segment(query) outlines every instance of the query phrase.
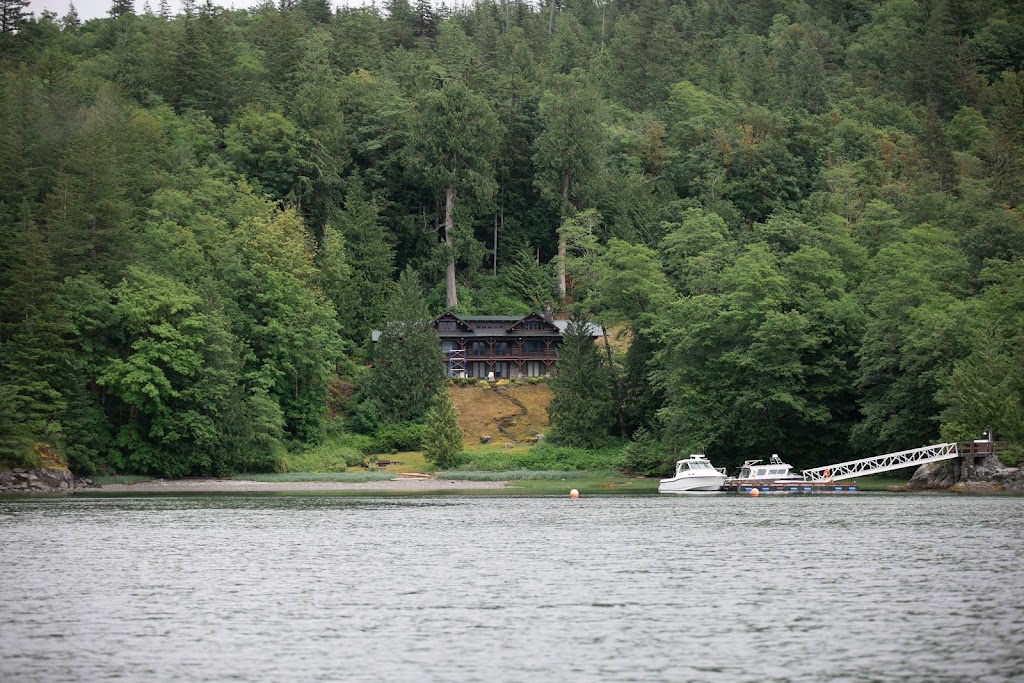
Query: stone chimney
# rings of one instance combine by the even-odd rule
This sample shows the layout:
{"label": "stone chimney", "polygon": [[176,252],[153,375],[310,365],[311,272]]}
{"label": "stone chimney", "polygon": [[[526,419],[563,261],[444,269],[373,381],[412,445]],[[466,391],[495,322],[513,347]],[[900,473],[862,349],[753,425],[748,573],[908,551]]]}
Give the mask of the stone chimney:
{"label": "stone chimney", "polygon": [[544,313],[544,319],[549,322],[553,322],[553,311],[551,303],[546,303]]}

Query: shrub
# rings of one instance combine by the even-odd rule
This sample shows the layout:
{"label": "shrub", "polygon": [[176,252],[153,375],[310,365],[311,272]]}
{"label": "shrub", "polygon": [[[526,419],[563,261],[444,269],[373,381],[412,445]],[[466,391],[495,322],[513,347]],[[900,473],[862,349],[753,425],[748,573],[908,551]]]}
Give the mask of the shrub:
{"label": "shrub", "polygon": [[368,449],[371,453],[387,453],[418,450],[422,447],[424,425],[419,423],[397,422],[381,424],[377,429]]}
{"label": "shrub", "polygon": [[632,441],[624,448],[624,464],[627,472],[632,472],[648,476],[661,475],[671,471],[672,459],[671,454],[666,452],[654,437],[645,428],[641,427],[635,433]]}
{"label": "shrub", "polygon": [[999,454],[1000,461],[1005,465],[1009,467],[1018,467],[1024,460],[1024,447],[1014,446]]}
{"label": "shrub", "polygon": [[380,409],[379,403],[374,399],[367,399],[358,403],[353,412],[351,423],[353,428],[363,434],[372,434],[381,422]]}

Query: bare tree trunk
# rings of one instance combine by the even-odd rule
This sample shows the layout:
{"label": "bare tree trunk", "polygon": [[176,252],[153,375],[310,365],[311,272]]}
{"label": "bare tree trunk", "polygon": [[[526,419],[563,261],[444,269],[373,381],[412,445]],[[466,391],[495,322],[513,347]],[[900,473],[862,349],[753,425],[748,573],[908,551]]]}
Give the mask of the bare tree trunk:
{"label": "bare tree trunk", "polygon": [[454,223],[453,214],[456,190],[452,185],[445,188],[445,238],[447,249],[446,288],[446,305],[449,310],[454,309],[458,304],[457,298],[455,274],[454,229]]}
{"label": "bare tree trunk", "polygon": [[[621,438],[627,438],[624,410],[623,382],[612,381],[612,390],[615,401],[617,417]],[[606,327],[602,324],[602,334],[607,357],[607,364],[609,375],[614,377],[613,357]]]}
{"label": "bare tree trunk", "polygon": [[549,22],[548,29],[549,35],[553,33],[553,28],[555,9],[555,0],[550,0],[550,9]]}
{"label": "bare tree trunk", "polygon": [[492,274],[496,276],[497,270],[498,248],[498,215],[496,212],[494,215],[493,240]]}
{"label": "bare tree trunk", "polygon": [[[567,296],[567,288],[565,263],[567,256],[566,240],[564,230],[559,230],[558,255],[558,283],[560,295],[563,303]],[[571,172],[567,169],[563,175],[562,197],[563,201],[562,214],[563,212],[562,220],[563,226],[568,215],[569,203],[569,191],[571,183]]]}

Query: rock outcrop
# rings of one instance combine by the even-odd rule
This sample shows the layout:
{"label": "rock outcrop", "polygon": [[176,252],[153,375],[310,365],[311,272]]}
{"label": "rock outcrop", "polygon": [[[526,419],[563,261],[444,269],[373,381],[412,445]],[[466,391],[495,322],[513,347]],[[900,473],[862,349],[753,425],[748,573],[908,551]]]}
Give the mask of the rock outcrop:
{"label": "rock outcrop", "polygon": [[71,493],[76,487],[81,488],[92,485],[88,480],[75,480],[74,476],[67,469],[46,469],[18,469],[0,473],[0,493]]}
{"label": "rock outcrop", "polygon": [[68,468],[65,461],[53,446],[40,442],[32,445],[35,461],[40,465],[32,469],[16,469],[0,472],[0,493],[70,493],[77,490],[95,487],[92,481],[86,478],[75,478]]}
{"label": "rock outcrop", "polygon": [[1024,468],[1004,466],[996,455],[990,455],[976,463],[965,462],[973,458],[962,458],[926,464],[919,467],[906,486],[910,490],[948,490],[970,492],[994,492],[999,491],[1024,492]]}

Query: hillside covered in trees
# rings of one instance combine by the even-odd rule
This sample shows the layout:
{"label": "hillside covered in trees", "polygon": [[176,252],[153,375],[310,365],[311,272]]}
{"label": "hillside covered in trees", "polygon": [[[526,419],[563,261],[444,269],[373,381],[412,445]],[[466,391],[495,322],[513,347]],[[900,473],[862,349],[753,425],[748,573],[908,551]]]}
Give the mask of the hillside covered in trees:
{"label": "hillside covered in trees", "polygon": [[395,379],[376,377],[369,331],[385,322],[401,272],[407,305],[418,280],[430,313],[514,314],[562,301],[561,310],[628,333],[628,353],[569,340],[582,369],[554,382],[562,443],[587,446],[628,438],[636,469],[655,472],[664,459],[702,447],[721,465],[778,451],[799,467],[980,435],[987,427],[1018,445],[1024,438],[1024,9],[1009,0],[651,0],[482,1],[457,9],[391,0],[379,8],[335,9],[323,0],[302,0],[236,11],[190,2],[174,17],[165,3],[137,14],[130,1],[116,0],[106,19],[27,15],[25,0],[0,0],[0,464],[26,463],[32,442],[55,443],[76,472],[138,472],[179,476],[274,469],[282,452],[321,441],[327,429],[372,431],[423,418],[424,401],[402,413],[375,394]]}

